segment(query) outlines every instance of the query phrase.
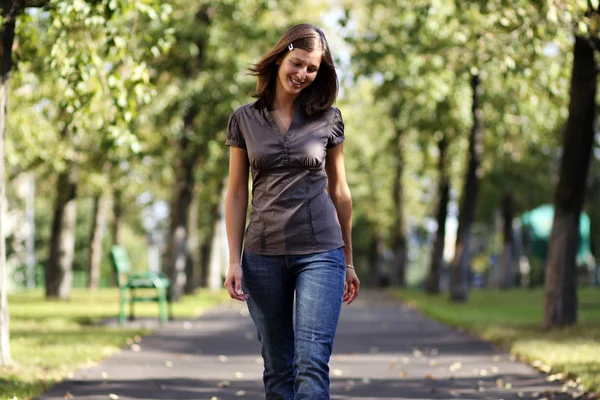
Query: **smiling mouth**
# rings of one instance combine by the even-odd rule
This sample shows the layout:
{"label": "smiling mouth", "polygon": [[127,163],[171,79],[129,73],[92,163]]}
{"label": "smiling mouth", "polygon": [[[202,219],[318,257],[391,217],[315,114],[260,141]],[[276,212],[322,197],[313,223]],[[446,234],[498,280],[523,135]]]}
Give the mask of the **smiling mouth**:
{"label": "smiling mouth", "polygon": [[290,80],[293,85],[293,86],[297,87],[301,87],[304,83],[305,82],[298,81],[294,80],[296,79],[290,78]]}

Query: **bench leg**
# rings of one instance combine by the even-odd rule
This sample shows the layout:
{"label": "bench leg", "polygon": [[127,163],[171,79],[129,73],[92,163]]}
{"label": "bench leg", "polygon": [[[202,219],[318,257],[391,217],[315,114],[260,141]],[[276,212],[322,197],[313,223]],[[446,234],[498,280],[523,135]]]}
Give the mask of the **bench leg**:
{"label": "bench leg", "polygon": [[125,321],[125,316],[126,296],[126,289],[124,288],[120,288],[119,311],[119,325],[124,325]]}
{"label": "bench leg", "polygon": [[174,320],[172,308],[172,299],[170,287],[169,288],[167,292],[167,299],[168,313],[168,317],[169,321],[173,321]]}
{"label": "bench leg", "polygon": [[135,293],[133,288],[130,288],[130,299],[129,320],[132,321],[135,319],[134,312],[134,301]]}

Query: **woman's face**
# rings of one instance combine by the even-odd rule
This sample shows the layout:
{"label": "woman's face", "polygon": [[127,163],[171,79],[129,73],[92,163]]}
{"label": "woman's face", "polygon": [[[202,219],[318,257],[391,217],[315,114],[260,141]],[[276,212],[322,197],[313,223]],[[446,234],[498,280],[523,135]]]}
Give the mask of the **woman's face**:
{"label": "woman's face", "polygon": [[288,53],[280,62],[278,72],[277,86],[276,90],[282,90],[286,93],[294,97],[298,96],[302,90],[310,85],[315,79],[321,62],[322,54],[321,50],[315,50],[310,52],[300,49],[294,49]]}

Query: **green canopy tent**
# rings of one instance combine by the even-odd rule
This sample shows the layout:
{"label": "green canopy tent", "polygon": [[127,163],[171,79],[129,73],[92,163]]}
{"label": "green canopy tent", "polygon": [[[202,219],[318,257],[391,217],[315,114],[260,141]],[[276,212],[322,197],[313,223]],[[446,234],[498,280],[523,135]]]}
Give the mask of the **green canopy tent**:
{"label": "green canopy tent", "polygon": [[[523,229],[523,233],[526,237],[528,252],[531,257],[535,257],[541,260],[544,264],[547,260],[548,247],[554,216],[554,209],[553,205],[542,205],[521,215],[520,219]],[[590,218],[583,211],[580,216],[580,231],[579,244],[577,254],[577,264],[581,265],[589,262],[591,254],[590,241]]]}

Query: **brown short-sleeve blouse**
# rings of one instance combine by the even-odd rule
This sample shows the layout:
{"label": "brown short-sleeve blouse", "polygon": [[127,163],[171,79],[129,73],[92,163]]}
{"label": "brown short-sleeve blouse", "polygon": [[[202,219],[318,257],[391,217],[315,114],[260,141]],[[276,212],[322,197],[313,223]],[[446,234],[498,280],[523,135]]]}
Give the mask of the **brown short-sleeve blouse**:
{"label": "brown short-sleeve blouse", "polygon": [[265,255],[307,254],[336,249],[344,246],[340,226],[334,204],[326,191],[327,177],[325,170],[326,150],[344,141],[344,126],[340,110],[333,107],[322,116],[310,118],[301,107],[297,107],[288,131],[281,133],[269,110],[256,108],[253,102],[235,110],[229,120],[226,144],[247,150],[252,176],[252,206],[249,225],[246,230],[245,247],[248,252]]}

